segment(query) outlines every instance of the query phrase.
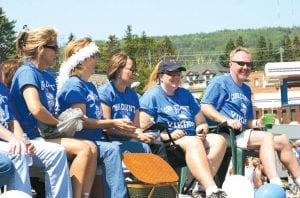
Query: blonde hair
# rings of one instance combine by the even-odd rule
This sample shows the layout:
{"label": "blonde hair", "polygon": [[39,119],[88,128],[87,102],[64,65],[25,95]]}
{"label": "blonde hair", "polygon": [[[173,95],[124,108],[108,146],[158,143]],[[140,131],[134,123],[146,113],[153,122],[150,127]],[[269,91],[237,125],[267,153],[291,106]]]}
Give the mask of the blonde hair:
{"label": "blonde hair", "polygon": [[239,47],[235,48],[235,49],[231,51],[230,56],[230,63],[232,60],[234,55],[239,52],[242,51],[250,55],[251,55],[250,51],[246,48],[242,47]]}
{"label": "blonde hair", "polygon": [[136,69],[136,60],[132,57],[126,54],[122,53],[118,53],[118,54],[113,55],[110,61],[109,62],[107,70],[107,75],[109,80],[112,80],[117,78],[117,74],[119,70],[125,67],[128,59],[132,61],[132,69]]}
{"label": "blonde hair", "polygon": [[[65,46],[64,51],[64,61],[68,60],[69,56],[70,57],[78,51],[83,48],[89,45],[92,41],[92,39],[88,37],[84,37],[76,40],[71,41]],[[81,66],[81,64],[79,64],[72,70],[71,71],[69,75],[72,76],[76,75],[80,75],[83,69]]]}
{"label": "blonde hair", "polygon": [[39,28],[26,32],[20,32],[17,38],[16,43],[16,47],[18,56],[25,60],[31,60],[37,58],[37,51],[38,47],[42,46],[50,42],[56,42],[57,40],[57,31],[53,28],[49,27],[45,27],[43,28]]}
{"label": "blonde hair", "polygon": [[159,83],[159,70],[158,72],[159,66],[162,61],[160,61],[153,69],[152,73],[150,74],[148,82],[143,91],[145,92],[152,88],[153,87],[157,84]]}

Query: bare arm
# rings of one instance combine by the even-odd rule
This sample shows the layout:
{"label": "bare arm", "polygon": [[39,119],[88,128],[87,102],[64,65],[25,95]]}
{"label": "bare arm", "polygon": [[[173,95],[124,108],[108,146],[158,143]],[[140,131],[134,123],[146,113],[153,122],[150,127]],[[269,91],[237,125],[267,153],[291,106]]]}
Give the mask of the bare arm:
{"label": "bare arm", "polygon": [[206,133],[208,132],[208,125],[202,112],[200,111],[196,114],[195,119],[195,121],[194,119],[196,125],[199,131],[199,128],[203,129],[203,132]]}
{"label": "bare arm", "polygon": [[[149,124],[150,120],[153,120],[153,117],[145,112],[144,111],[140,111],[140,124],[141,128],[145,129],[149,127]],[[175,140],[180,138],[184,136],[185,136],[185,132],[182,130],[176,130],[171,133],[172,140],[173,139]],[[162,141],[166,141],[169,140],[169,136],[166,134],[162,133],[161,132],[160,137]]]}
{"label": "bare arm", "polygon": [[[84,124],[84,128],[89,129],[103,128],[106,129],[113,127],[114,127],[121,130],[128,131],[134,131],[135,129],[135,128],[130,120],[126,119],[107,119],[101,120],[85,117],[87,118],[83,118]],[[85,116],[86,112],[86,105],[81,103],[77,103],[72,105],[71,108],[80,108]]]}
{"label": "bare arm", "polygon": [[[155,136],[155,134],[153,133],[143,133],[143,130],[139,128],[136,128],[134,131],[130,130],[131,131],[125,130],[119,130],[113,127],[109,127],[111,128],[108,128],[107,133],[113,136],[129,138],[137,139],[138,140],[147,143],[149,143],[154,140]],[[104,103],[101,103],[102,108],[104,117],[106,119],[110,119],[111,117],[111,107],[108,105]],[[139,111],[136,111],[134,122],[132,123],[134,127],[138,127],[140,126],[139,121]],[[114,119],[112,120],[116,120],[118,119]]]}
{"label": "bare arm", "polygon": [[8,142],[9,144],[9,151],[7,151],[11,154],[20,154],[21,150],[21,144],[23,144],[21,140],[21,139],[18,138],[14,136],[14,134],[3,126],[4,125],[0,124],[0,138]]}
{"label": "bare arm", "polygon": [[58,120],[43,106],[40,100],[37,88],[33,86],[25,86],[23,89],[23,96],[27,106],[29,110],[36,119],[46,124],[50,125],[54,125],[58,124]]}
{"label": "bare arm", "polygon": [[216,110],[214,106],[210,104],[201,104],[201,109],[205,116],[206,116],[210,119],[218,123],[220,123],[228,120],[230,118],[228,118],[224,116]]}
{"label": "bare arm", "polygon": [[[23,144],[23,135],[24,133],[22,128],[17,120],[13,120],[9,122],[9,126],[11,130],[12,132],[13,130],[13,135],[15,139],[12,139],[14,142],[10,144],[10,151],[13,153],[20,153],[19,148],[19,144]],[[34,145],[34,144],[31,143],[28,149],[32,156],[35,153],[36,149]],[[10,130],[9,132],[11,133]]]}
{"label": "bare arm", "polygon": [[228,122],[226,123],[234,129],[240,130],[242,129],[242,125],[240,121],[239,120],[235,120],[228,118],[217,111],[213,105],[209,104],[201,104],[201,109],[205,116],[206,116],[213,121],[218,122],[216,123],[221,123],[226,121]]}

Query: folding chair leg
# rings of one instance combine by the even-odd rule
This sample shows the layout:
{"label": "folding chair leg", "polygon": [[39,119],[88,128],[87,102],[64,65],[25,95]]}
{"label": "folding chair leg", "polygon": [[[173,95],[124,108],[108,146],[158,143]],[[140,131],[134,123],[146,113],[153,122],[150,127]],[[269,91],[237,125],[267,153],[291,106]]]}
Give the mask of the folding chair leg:
{"label": "folding chair leg", "polygon": [[181,193],[182,193],[183,189],[184,186],[187,178],[187,168],[186,166],[181,168],[180,169],[180,174],[178,186],[178,192]]}
{"label": "folding chair leg", "polygon": [[154,193],[155,187],[156,186],[153,186],[149,194],[148,193],[148,198],[151,198],[153,193]]}

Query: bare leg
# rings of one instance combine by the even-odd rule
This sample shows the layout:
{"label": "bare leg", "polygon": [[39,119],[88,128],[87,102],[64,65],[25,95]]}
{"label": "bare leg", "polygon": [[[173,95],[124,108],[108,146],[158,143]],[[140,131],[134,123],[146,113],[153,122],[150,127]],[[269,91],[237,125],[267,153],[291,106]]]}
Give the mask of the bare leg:
{"label": "bare leg", "polygon": [[206,138],[206,139],[208,143],[208,147],[206,147],[207,153],[207,157],[209,161],[211,171],[213,176],[216,174],[221,164],[226,151],[227,145],[225,138],[223,136],[216,134],[208,134]]}
{"label": "bare leg", "polygon": [[265,173],[269,179],[273,178],[278,177],[278,173],[276,167],[275,150],[273,140],[273,136],[271,133],[262,131],[252,131],[250,135],[249,141],[248,144],[248,148],[253,149],[259,149],[259,155],[263,166],[269,168],[266,168]]}
{"label": "bare leg", "polygon": [[68,158],[73,159],[70,168],[70,174],[72,182],[73,194],[73,198],[81,198],[84,192],[90,192],[92,186],[95,173],[97,155],[97,151],[96,146],[91,143],[87,143],[89,141],[72,138],[62,138],[60,139],[49,139],[49,141],[54,142],[60,144],[65,148]]}
{"label": "bare leg", "polygon": [[300,167],[296,158],[295,154],[293,153],[291,144],[290,144],[288,139],[285,135],[281,135],[279,136],[274,136],[274,145],[280,159],[283,165],[284,165],[294,178],[296,178],[300,177]]}
{"label": "bare leg", "polygon": [[214,186],[216,185],[213,179],[213,178],[212,174],[210,170],[210,166],[207,158],[205,149],[202,140],[199,139],[193,136],[185,136],[175,141],[177,142],[176,143],[180,145],[183,149],[185,152],[187,165],[192,174],[198,182],[200,182],[206,190],[209,187]]}

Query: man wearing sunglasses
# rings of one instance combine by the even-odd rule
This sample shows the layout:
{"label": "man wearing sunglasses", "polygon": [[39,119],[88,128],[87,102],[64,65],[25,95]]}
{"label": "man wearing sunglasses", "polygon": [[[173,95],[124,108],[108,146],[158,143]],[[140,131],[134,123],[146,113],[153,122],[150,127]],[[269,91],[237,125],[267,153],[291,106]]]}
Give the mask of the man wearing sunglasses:
{"label": "man wearing sunglasses", "polygon": [[230,54],[230,60],[229,64],[230,68],[230,75],[219,76],[215,78],[210,82],[202,99],[201,104],[201,108],[204,114],[210,119],[209,123],[220,123],[225,122],[237,132],[236,139],[238,147],[250,149],[259,149],[261,161],[264,167],[268,167],[265,172],[270,182],[278,185],[283,186],[282,182],[279,177],[276,167],[275,152],[277,152],[279,158],[283,164],[291,174],[295,180],[295,185],[300,186],[300,168],[296,158],[292,151],[291,146],[287,137],[283,135],[278,135],[274,136],[269,132],[254,130],[252,128],[262,128],[264,124],[262,119],[254,119],[251,97],[251,89],[245,82],[250,74],[253,64],[251,54],[248,49],[239,47],[233,50]]}

